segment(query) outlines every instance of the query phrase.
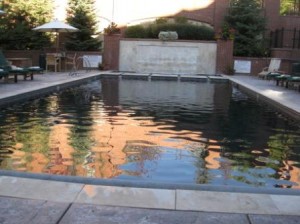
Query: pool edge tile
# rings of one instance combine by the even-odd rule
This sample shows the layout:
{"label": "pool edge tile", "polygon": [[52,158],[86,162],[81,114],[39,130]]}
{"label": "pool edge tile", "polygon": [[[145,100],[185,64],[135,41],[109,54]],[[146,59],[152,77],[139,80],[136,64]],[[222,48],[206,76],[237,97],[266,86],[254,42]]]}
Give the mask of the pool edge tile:
{"label": "pool edge tile", "polygon": [[168,209],[175,209],[175,190],[158,189],[142,188],[123,187],[109,186],[105,186],[85,185],[84,187],[76,199],[75,203],[81,203],[102,205],[117,206],[121,206],[141,208]]}
{"label": "pool edge tile", "polygon": [[41,180],[26,178],[14,177],[0,176],[0,183],[1,186],[0,191],[0,196],[7,196],[11,197],[31,199],[52,201],[55,202],[62,202],[69,203],[74,202],[84,186],[84,184],[73,183],[61,182],[59,181]]}
{"label": "pool edge tile", "polygon": [[251,214],[278,214],[279,210],[278,209],[269,195],[265,194],[240,193],[226,192],[200,191],[186,190],[176,190],[176,210],[202,211],[205,212],[217,212]]}
{"label": "pool edge tile", "polygon": [[299,215],[300,213],[300,196],[280,195],[270,195],[271,199],[272,199],[276,206],[279,210],[279,213],[277,214],[284,215]]}

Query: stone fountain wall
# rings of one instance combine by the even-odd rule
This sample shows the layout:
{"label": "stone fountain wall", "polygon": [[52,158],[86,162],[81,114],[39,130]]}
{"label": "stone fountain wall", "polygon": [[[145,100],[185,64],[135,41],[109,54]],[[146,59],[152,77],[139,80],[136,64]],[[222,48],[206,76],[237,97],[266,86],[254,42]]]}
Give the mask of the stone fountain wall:
{"label": "stone fountain wall", "polygon": [[176,74],[216,74],[217,45],[215,41],[207,42],[168,41],[152,40],[128,40],[122,39],[120,42],[119,69],[121,71],[126,71],[142,73]]}

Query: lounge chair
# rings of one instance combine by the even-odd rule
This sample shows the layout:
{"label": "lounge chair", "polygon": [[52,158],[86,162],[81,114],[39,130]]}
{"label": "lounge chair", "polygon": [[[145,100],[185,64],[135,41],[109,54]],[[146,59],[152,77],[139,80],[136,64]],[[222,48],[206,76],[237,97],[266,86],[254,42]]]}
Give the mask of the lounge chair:
{"label": "lounge chair", "polygon": [[29,76],[31,80],[33,80],[33,76],[35,73],[39,73],[43,72],[43,69],[39,67],[35,66],[26,68],[22,68],[11,65],[7,60],[4,55],[2,51],[0,49],[0,68],[2,71],[4,77],[5,75],[5,80],[8,80],[10,74],[14,76],[14,82],[17,82],[18,80],[18,75],[22,75],[24,78],[24,80],[26,80]]}
{"label": "lounge chair", "polygon": [[2,79],[2,78],[6,81],[8,78],[9,73],[8,72],[3,70],[4,69],[0,69],[0,79]]}
{"label": "lounge chair", "polygon": [[271,72],[275,76],[283,72],[281,71],[279,71],[280,66],[281,62],[281,59],[277,58],[272,58],[270,62],[269,67],[262,68],[264,69],[259,73],[258,74],[259,77],[264,79],[268,77],[269,78],[271,78],[267,76],[269,75],[270,76]]}
{"label": "lounge chair", "polygon": [[287,78],[286,82],[286,86],[288,89],[291,85],[293,87],[297,86],[299,93],[300,91],[300,63],[293,63],[292,67],[292,71],[291,76]]}
{"label": "lounge chair", "polygon": [[276,84],[277,86],[281,84],[281,86],[285,86],[287,89],[289,86],[293,86],[298,85],[298,91],[300,91],[300,63],[294,63],[292,66],[292,72],[289,74],[282,74],[274,78],[276,80]]}

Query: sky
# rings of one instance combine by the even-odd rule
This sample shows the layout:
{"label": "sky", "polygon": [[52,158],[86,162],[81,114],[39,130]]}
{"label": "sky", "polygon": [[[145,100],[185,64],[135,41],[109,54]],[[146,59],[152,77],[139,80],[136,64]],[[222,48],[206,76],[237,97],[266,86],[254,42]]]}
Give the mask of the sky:
{"label": "sky", "polygon": [[[96,0],[96,6],[95,4],[97,18],[99,22],[99,27],[100,31],[105,27],[107,27],[112,21],[121,26],[128,25],[140,20],[152,18],[157,18],[165,16],[169,16],[174,14],[183,10],[191,10],[204,8],[208,6],[214,2],[214,0],[143,0]],[[64,20],[66,16],[65,10],[67,5],[67,0],[55,0],[55,17],[60,20]]]}

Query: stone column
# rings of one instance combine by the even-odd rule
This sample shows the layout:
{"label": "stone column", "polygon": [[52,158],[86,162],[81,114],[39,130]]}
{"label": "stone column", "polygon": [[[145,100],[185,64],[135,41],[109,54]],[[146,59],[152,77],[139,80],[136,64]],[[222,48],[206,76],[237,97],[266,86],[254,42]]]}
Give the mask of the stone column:
{"label": "stone column", "polygon": [[120,43],[121,35],[119,34],[113,34],[111,35],[104,35],[104,40],[103,57],[103,61],[104,69],[107,70],[118,70],[119,68],[119,59]]}
{"label": "stone column", "polygon": [[218,39],[217,42],[217,57],[216,70],[217,74],[221,74],[222,73],[227,75],[231,68],[232,70],[233,68],[234,63],[233,58],[233,40],[224,40]]}

